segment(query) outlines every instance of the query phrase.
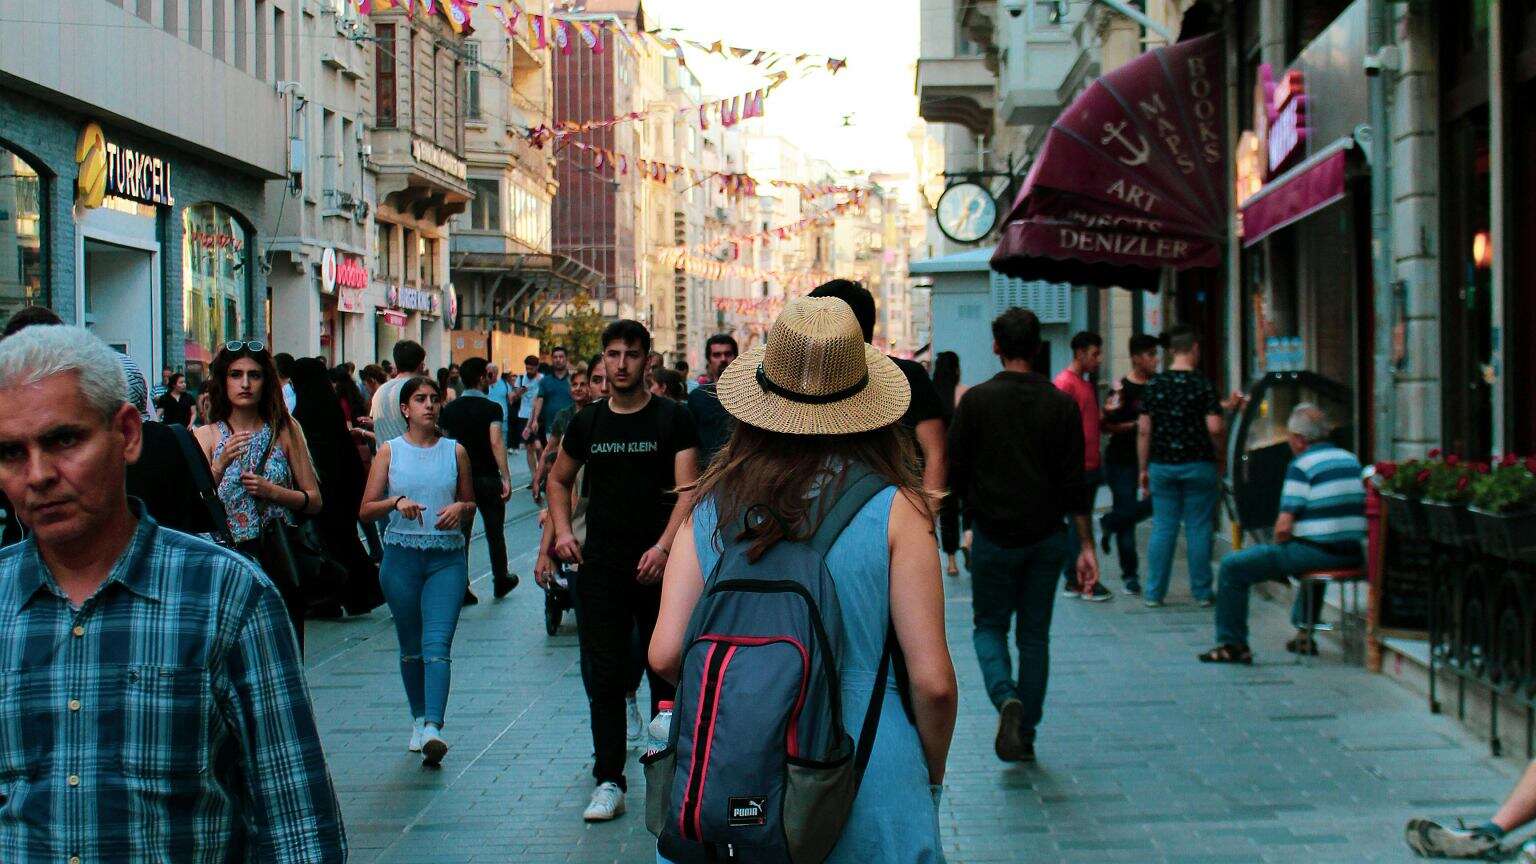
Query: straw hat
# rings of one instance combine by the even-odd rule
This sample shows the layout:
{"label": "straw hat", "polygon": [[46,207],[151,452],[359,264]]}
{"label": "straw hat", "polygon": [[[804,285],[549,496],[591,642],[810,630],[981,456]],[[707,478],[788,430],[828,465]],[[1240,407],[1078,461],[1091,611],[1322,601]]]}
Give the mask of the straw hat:
{"label": "straw hat", "polygon": [[762,429],[793,435],[836,435],[860,433],[892,424],[905,413],[911,398],[908,381],[894,362],[863,341],[862,331],[850,307],[840,299],[803,297],[789,303],[771,328],[766,341],[743,354],[727,368],[717,384],[717,393],[724,408],[740,421]]}

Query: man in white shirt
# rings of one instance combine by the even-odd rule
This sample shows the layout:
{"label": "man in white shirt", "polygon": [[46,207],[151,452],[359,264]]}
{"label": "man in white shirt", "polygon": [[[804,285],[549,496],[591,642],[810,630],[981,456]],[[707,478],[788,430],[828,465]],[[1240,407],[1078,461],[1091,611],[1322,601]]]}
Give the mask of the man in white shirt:
{"label": "man in white shirt", "polygon": [[396,375],[376,389],[371,404],[370,415],[373,419],[376,441],[381,444],[403,435],[406,428],[406,423],[399,404],[400,389],[405,382],[418,375],[424,375],[426,354],[422,346],[413,340],[403,340],[395,344],[392,352]]}
{"label": "man in white shirt", "polygon": [[[511,424],[509,447],[514,448],[523,440],[523,432],[532,414],[534,402],[537,395],[538,384],[542,377],[539,369],[540,359],[535,355],[528,355],[525,359],[525,372],[516,376],[513,388],[509,398],[517,407],[516,415]],[[528,440],[525,450],[531,477],[536,466],[540,448],[538,440]]]}

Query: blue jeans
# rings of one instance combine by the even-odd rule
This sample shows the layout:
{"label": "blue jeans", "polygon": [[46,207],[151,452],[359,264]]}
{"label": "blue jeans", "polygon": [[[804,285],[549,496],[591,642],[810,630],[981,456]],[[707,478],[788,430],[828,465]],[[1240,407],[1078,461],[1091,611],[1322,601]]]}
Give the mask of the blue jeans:
{"label": "blue jeans", "polygon": [[451,647],[467,585],[467,564],[463,549],[416,549],[386,543],[380,573],[381,586],[392,614],[400,647],[400,670],[412,716],[442,727],[451,678]]}
{"label": "blue jeans", "polygon": [[[1361,554],[1339,554],[1304,543],[1293,541],[1279,544],[1263,544],[1235,551],[1221,560],[1216,610],[1216,642],[1222,645],[1246,645],[1248,641],[1248,615],[1250,586],[1265,581],[1284,581],[1287,577],[1313,570],[1360,566]],[[1298,591],[1292,612],[1293,623],[1300,624],[1302,617],[1301,603],[1302,593]],[[1314,602],[1311,610],[1314,616],[1320,604]]]}
{"label": "blue jeans", "polygon": [[1199,462],[1176,464],[1154,462],[1149,467],[1153,517],[1153,527],[1149,547],[1149,578],[1144,597],[1152,601],[1162,601],[1168,590],[1180,523],[1184,525],[1187,547],[1189,576],[1192,595],[1198,600],[1211,599],[1213,579],[1211,565],[1214,528],[1213,521],[1220,494],[1220,478],[1214,462]]}
{"label": "blue jeans", "polygon": [[[974,645],[989,697],[999,708],[1007,699],[1018,698],[1025,704],[1021,727],[1025,740],[1032,741],[1041,718],[1049,671],[1049,634],[1059,572],[1067,552],[1058,533],[1034,544],[1009,549],[994,544],[978,526],[973,533],[972,562]],[[1019,665],[1018,683],[1013,680],[1007,637],[1009,626],[1015,615]]]}
{"label": "blue jeans", "polygon": [[[1094,469],[1083,472],[1091,516],[1098,487],[1103,483],[1102,469]],[[1068,513],[1061,541],[1063,551],[1076,548],[1077,533],[1073,516]],[[1062,563],[1061,572],[1062,578],[1067,585],[1077,585],[1075,568],[1076,556],[1067,554]]]}
{"label": "blue jeans", "polygon": [[1128,583],[1139,579],[1139,558],[1137,548],[1136,525],[1152,515],[1152,500],[1140,498],[1138,484],[1138,465],[1132,464],[1105,463],[1104,475],[1112,497],[1112,509],[1102,520],[1103,530],[1114,534],[1122,579]]}

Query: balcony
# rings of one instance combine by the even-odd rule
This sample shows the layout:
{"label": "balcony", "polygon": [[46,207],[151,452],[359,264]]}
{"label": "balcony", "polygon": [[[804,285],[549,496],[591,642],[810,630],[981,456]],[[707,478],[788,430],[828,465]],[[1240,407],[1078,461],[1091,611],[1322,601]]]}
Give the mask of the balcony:
{"label": "balcony", "polygon": [[376,129],[371,132],[372,162],[378,172],[377,199],[401,212],[410,212],[419,220],[430,212],[438,223],[444,223],[452,216],[463,212],[472,195],[467,182],[467,167],[462,156],[402,129]]}
{"label": "balcony", "polygon": [[917,64],[916,89],[919,100],[919,114],[926,122],[958,124],[977,134],[990,134],[992,127],[992,115],[995,99],[996,77],[987,69],[985,56],[921,57]]}
{"label": "balcony", "polygon": [[1069,83],[1096,72],[1096,64],[1090,64],[1094,55],[1074,39],[1073,26],[1081,12],[1068,11],[1058,19],[1040,11],[1052,7],[1036,5],[1029,6],[1030,14],[1011,19],[1005,24],[1008,62],[1002,71],[999,83],[999,122],[1009,127],[1045,127],[1052,123],[1076,88]]}

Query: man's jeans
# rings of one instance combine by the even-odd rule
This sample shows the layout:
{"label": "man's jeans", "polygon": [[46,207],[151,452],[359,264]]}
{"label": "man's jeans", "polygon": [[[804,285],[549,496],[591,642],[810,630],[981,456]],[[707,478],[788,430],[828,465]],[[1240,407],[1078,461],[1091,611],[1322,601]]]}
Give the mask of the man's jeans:
{"label": "man's jeans", "polygon": [[[1026,741],[1032,741],[1041,718],[1049,671],[1049,632],[1057,589],[1056,576],[1066,555],[1060,534],[1054,534],[1034,544],[1010,549],[994,544],[978,526],[973,533],[972,566],[974,645],[989,697],[999,708],[1007,699],[1019,698],[1025,706],[1020,728]],[[1013,679],[1007,637],[1010,621],[1017,615],[1016,637],[1019,653],[1019,676],[1016,684]]]}
{"label": "man's jeans", "polygon": [[1134,464],[1105,463],[1104,475],[1112,497],[1112,509],[1102,520],[1103,530],[1114,535],[1122,579],[1127,582],[1139,579],[1139,561],[1136,538],[1136,525],[1153,514],[1151,498],[1140,499],[1138,481],[1138,466]]}
{"label": "man's jeans", "polygon": [[[1091,513],[1096,497],[1097,490],[1103,481],[1102,469],[1094,469],[1084,472],[1084,483],[1087,488],[1087,496]],[[1065,529],[1061,536],[1062,550],[1076,549],[1076,528],[1072,514],[1067,514]],[[1069,585],[1078,584],[1075,569],[1076,555],[1066,555],[1062,563],[1061,574],[1065,583]]]}
{"label": "man's jeans", "polygon": [[1214,461],[1176,464],[1154,462],[1149,467],[1153,517],[1153,526],[1149,548],[1149,578],[1145,591],[1146,600],[1161,602],[1166,595],[1170,583],[1172,563],[1181,522],[1185,529],[1191,592],[1197,600],[1208,599],[1213,595],[1211,562],[1214,528],[1213,521],[1222,486]]}
{"label": "man's jeans", "polygon": [[[473,492],[477,510],[483,526],[494,580],[502,580],[508,576],[508,559],[504,532],[505,502],[501,496],[501,479],[499,475],[483,475],[472,477]],[[466,561],[470,550],[474,518],[463,520],[461,527],[465,540]]]}
{"label": "man's jeans", "polygon": [[[1279,544],[1262,544],[1234,552],[1221,559],[1216,611],[1216,642],[1222,645],[1247,645],[1249,636],[1248,627],[1249,593],[1252,585],[1271,580],[1283,581],[1288,577],[1313,570],[1361,566],[1361,554],[1339,554],[1305,543],[1293,541]],[[1301,622],[1301,594],[1298,590],[1292,614],[1293,624]],[[1314,602],[1311,611],[1315,617],[1320,604]]]}

